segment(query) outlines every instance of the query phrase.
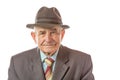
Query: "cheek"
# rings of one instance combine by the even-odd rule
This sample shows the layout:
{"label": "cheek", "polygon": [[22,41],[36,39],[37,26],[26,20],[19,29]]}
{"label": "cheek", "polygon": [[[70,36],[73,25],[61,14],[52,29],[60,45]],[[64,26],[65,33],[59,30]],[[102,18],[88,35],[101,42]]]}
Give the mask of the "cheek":
{"label": "cheek", "polygon": [[41,38],[37,37],[35,39],[36,44],[39,46],[42,44],[43,40]]}
{"label": "cheek", "polygon": [[52,38],[54,39],[53,40],[57,42],[60,42],[61,40],[60,36],[56,36]]}
{"label": "cheek", "polygon": [[58,46],[60,44],[62,40],[61,41],[61,36],[56,36],[58,37],[54,37],[54,40],[57,44]]}
{"label": "cheek", "polygon": [[41,38],[38,38],[37,41],[38,45],[40,45],[45,41]]}

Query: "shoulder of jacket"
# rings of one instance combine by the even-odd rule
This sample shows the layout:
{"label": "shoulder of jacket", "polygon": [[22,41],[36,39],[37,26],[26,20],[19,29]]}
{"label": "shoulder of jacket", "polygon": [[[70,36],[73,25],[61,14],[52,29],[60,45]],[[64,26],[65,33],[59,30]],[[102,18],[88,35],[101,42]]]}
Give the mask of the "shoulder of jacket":
{"label": "shoulder of jacket", "polygon": [[37,48],[31,48],[33,49],[26,50],[16,54],[11,57],[13,57],[17,58],[22,57],[26,57],[26,56],[34,54],[36,51],[37,53]]}
{"label": "shoulder of jacket", "polygon": [[89,54],[79,50],[74,49],[64,46],[63,47],[64,51],[65,50],[69,53],[73,55],[77,55],[86,56],[91,56]]}

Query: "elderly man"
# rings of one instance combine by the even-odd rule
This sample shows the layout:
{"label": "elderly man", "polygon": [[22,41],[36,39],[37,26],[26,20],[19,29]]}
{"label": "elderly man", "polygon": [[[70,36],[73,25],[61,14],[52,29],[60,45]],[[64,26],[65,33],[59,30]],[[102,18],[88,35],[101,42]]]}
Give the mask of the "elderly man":
{"label": "elderly man", "polygon": [[38,46],[37,48],[34,48],[20,53],[13,56],[12,56],[10,65],[9,70],[8,80],[94,80],[94,77],[92,73],[92,69],[93,67],[91,58],[89,54],[84,53],[80,51],[74,50],[61,45],[61,42],[63,38],[65,33],[65,29],[69,28],[69,26],[68,25],[64,25],[62,22],[61,16],[58,10],[54,7],[50,8],[43,6],[38,12],[36,16],[36,19],[34,24],[27,24],[27,28],[33,29],[35,30],[31,32],[31,35],[34,41]]}

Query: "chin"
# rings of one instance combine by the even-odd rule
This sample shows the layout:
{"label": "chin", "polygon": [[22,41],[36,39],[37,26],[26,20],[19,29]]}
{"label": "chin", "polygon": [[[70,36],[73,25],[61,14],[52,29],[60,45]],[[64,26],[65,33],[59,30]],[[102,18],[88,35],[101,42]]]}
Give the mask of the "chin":
{"label": "chin", "polygon": [[58,50],[54,50],[50,49],[51,50],[46,49],[48,50],[44,50],[44,52],[49,53],[53,53],[57,51]]}
{"label": "chin", "polygon": [[47,50],[43,52],[49,53],[52,53],[56,51]]}

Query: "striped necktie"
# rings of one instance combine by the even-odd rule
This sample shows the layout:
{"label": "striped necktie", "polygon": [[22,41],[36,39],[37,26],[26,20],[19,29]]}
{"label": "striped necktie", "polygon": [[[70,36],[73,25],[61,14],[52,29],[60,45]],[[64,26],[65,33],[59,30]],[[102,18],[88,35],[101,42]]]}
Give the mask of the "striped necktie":
{"label": "striped necktie", "polygon": [[47,58],[46,57],[45,62],[47,66],[45,73],[46,80],[52,80],[53,73],[52,72],[52,67],[54,60],[51,58]]}

